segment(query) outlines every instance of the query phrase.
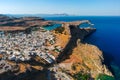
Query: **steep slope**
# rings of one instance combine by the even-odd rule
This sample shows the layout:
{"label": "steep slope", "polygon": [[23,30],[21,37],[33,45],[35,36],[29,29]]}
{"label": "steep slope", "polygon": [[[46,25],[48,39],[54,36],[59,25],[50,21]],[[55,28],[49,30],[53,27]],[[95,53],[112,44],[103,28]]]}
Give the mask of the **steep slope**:
{"label": "steep slope", "polygon": [[63,52],[59,57],[60,62],[59,66],[63,69],[68,71],[71,75],[73,75],[77,73],[82,71],[82,72],[91,74],[91,78],[92,77],[94,78],[100,74],[106,74],[112,76],[111,72],[109,71],[107,67],[103,64],[104,60],[102,51],[99,50],[96,46],[92,45],[85,43],[87,44],[82,43],[82,40],[87,36],[94,32],[96,30],[93,28],[81,28],[80,30],[79,26],[69,25],[67,29],[70,29],[66,31],[69,31],[71,36],[70,40],[66,46]]}

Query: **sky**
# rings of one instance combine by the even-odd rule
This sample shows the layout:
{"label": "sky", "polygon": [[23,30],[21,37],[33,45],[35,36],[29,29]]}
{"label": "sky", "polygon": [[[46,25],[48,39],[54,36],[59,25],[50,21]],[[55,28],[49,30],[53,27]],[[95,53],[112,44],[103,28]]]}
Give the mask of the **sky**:
{"label": "sky", "polygon": [[105,15],[120,16],[120,0],[0,0],[0,14],[58,14],[65,13],[73,15]]}

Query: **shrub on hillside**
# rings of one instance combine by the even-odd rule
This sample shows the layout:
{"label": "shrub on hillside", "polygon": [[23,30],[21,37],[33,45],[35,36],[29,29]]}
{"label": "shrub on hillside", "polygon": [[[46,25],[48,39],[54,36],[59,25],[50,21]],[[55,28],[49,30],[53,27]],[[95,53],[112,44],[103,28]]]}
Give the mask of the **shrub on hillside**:
{"label": "shrub on hillside", "polygon": [[77,72],[79,73],[74,74],[74,76],[73,76],[75,80],[90,80],[91,78],[90,74],[82,72]]}

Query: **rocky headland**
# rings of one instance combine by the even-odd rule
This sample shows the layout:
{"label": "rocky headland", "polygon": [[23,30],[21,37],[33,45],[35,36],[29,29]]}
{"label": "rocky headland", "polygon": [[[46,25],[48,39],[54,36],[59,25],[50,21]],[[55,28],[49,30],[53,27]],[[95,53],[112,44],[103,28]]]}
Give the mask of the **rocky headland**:
{"label": "rocky headland", "polygon": [[[69,73],[73,75],[78,72],[82,71],[86,73],[90,73],[93,78],[94,78],[100,74],[106,74],[112,76],[111,72],[108,69],[105,64],[102,63],[104,63],[104,59],[102,51],[101,51],[95,46],[90,44],[84,43],[83,44],[83,39],[89,35],[96,31],[96,29],[91,27],[83,28],[79,28],[79,26],[81,23],[74,25],[73,24],[77,22],[70,22],[70,24],[68,23],[63,26],[65,27],[65,31],[68,31],[64,33],[67,33],[67,35],[70,35],[69,41],[66,45],[64,49],[61,53],[57,59],[59,63],[60,68],[64,69],[65,70]],[[91,23],[88,21],[84,21],[82,22],[87,22]]]}
{"label": "rocky headland", "polygon": [[[113,76],[104,63],[104,59],[102,51],[101,51],[95,46],[90,44],[84,43],[83,42],[84,38],[96,31],[96,29],[92,27],[82,28],[78,27],[83,23],[87,23],[92,25],[90,21],[87,20],[70,22],[50,21],[48,21],[42,18],[36,17],[27,17],[17,18],[0,15],[0,25],[1,37],[0,39],[2,43],[1,44],[0,50],[1,48],[0,55],[0,80],[51,80],[55,80],[59,79],[66,80],[77,80],[75,76],[78,72],[82,73],[89,74],[89,78],[85,80],[93,80],[100,74],[104,74],[109,76]],[[43,26],[53,25],[55,24],[63,24],[59,27],[53,30],[49,31],[45,30]]]}

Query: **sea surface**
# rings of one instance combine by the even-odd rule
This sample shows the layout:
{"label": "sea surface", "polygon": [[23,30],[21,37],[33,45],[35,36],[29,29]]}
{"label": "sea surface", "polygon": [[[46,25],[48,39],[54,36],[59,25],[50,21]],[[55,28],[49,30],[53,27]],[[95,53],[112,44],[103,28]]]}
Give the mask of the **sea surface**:
{"label": "sea surface", "polygon": [[92,44],[93,44],[99,47],[99,49],[103,51],[105,54],[106,52],[108,56],[109,55],[113,57],[113,62],[119,66],[120,68],[120,16],[67,16],[63,17],[43,17],[47,20],[52,20],[65,21],[69,21],[84,20],[90,20],[91,23],[94,24],[93,28],[94,26],[97,30],[97,31],[85,39],[86,42]]}

